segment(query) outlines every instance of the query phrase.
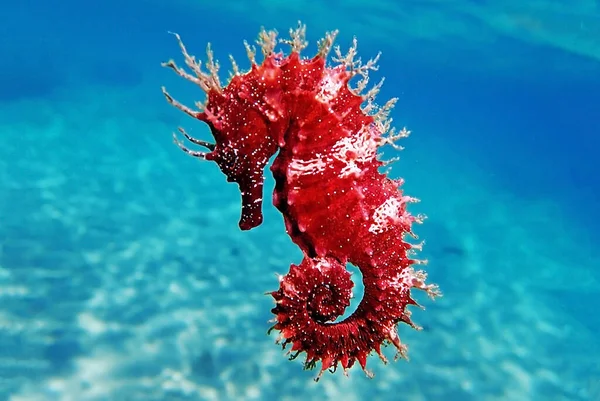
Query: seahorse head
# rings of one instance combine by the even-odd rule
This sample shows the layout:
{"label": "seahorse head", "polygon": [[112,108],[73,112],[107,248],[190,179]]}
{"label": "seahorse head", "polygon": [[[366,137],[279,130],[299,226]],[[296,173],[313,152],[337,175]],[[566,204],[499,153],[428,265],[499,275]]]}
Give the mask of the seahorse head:
{"label": "seahorse head", "polygon": [[[274,83],[278,81],[277,74],[264,74],[265,65],[258,67],[254,60],[254,51],[247,47],[253,66],[247,74],[240,74],[234,61],[234,73],[230,82],[225,87],[221,85],[218,72],[219,64],[214,60],[212,50],[207,48],[207,61],[202,69],[201,63],[188,53],[178,34],[174,34],[178,41],[188,67],[192,70],[193,75],[178,66],[172,59],[162,65],[173,69],[178,75],[198,85],[206,93],[206,101],[195,110],[178,102],[163,88],[163,92],[168,102],[176,108],[195,118],[208,124],[215,142],[211,143],[191,137],[182,128],[178,129],[191,143],[205,147],[209,151],[195,151],[188,148],[175,137],[175,141],[183,151],[197,158],[216,162],[229,181],[238,184],[242,199],[242,210],[239,225],[242,230],[247,230],[262,224],[262,210],[264,169],[269,159],[278,149],[287,121],[279,110],[274,110],[271,103],[280,99],[282,89],[273,90]],[[270,70],[277,71],[273,64],[276,56],[270,55]],[[269,82],[265,82],[264,75],[270,75]]]}
{"label": "seahorse head", "polygon": [[[262,224],[262,212],[264,169],[270,158],[278,149],[277,143],[274,139],[269,126],[262,115],[250,107],[242,107],[239,97],[239,93],[229,95],[225,93],[218,96],[211,96],[214,100],[208,102],[204,112],[200,119],[208,123],[215,141],[214,147],[203,157],[207,160],[214,161],[227,177],[227,181],[237,183],[241,194],[242,202],[242,210],[239,225],[242,230],[247,230]],[[235,121],[222,120],[213,111],[226,110],[235,112],[239,119]]]}

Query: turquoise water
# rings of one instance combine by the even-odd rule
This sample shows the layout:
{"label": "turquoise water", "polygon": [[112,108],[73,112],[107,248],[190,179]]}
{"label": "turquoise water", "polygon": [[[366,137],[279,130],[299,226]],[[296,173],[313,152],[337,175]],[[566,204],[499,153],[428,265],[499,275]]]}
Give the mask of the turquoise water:
{"label": "turquoise water", "polygon": [[[224,2],[134,0],[127,2],[17,2],[3,7],[0,17],[0,386],[1,400],[391,400],[600,400],[599,227],[600,5],[596,2],[507,1],[497,6],[485,1],[292,1]],[[226,78],[229,53],[247,69],[243,40],[254,40],[261,25],[285,33],[300,20],[308,25],[309,55],[326,30],[341,29],[337,44],[346,49],[355,35],[364,60],[382,51],[380,69],[373,78],[387,77],[380,98],[400,97],[393,115],[396,125],[413,131],[391,173],[406,178],[406,192],[423,200],[413,210],[429,216],[417,232],[424,240],[430,280],[439,284],[445,295],[434,303],[420,298],[427,310],[413,310],[413,320],[425,328],[420,332],[399,328],[411,359],[383,366],[374,356],[368,361],[374,380],[355,367],[347,378],[339,373],[313,383],[314,371],[303,371],[300,359],[291,362],[266,334],[272,301],[263,293],[278,288],[276,273],[283,274],[302,257],[286,235],[281,216],[267,202],[263,226],[248,232],[238,231],[239,194],[214,165],[187,158],[172,144],[171,133],[179,124],[201,137],[207,129],[172,109],[159,92],[162,84],[188,104],[200,99],[201,91],[159,66],[162,61],[181,56],[170,30],[180,33],[191,52],[201,56],[210,41]],[[266,192],[274,186],[269,177]]]}

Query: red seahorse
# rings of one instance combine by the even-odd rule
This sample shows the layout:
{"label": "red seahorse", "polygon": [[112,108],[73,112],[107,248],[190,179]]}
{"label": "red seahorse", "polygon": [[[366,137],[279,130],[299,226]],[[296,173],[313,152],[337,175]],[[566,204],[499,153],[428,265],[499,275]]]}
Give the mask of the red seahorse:
{"label": "red seahorse", "polygon": [[[263,171],[271,156],[279,151],[271,167],[276,181],[273,203],[283,214],[287,232],[305,256],[299,265],[291,265],[289,273],[279,278],[280,288],[271,293],[276,303],[272,311],[276,316],[272,329],[280,331],[278,342],[291,346],[292,360],[302,352],[306,353],[305,368],[313,368],[320,360],[321,369],[316,379],[326,370],[334,371],[340,363],[345,373],[357,360],[366,373],[366,358],[373,350],[386,362],[380,346],[388,341],[397,348],[399,356],[406,357],[407,347],[398,339],[397,324],[403,322],[418,328],[411,320],[407,305],[417,305],[410,293],[412,288],[426,291],[432,298],[440,294],[436,285],[425,283],[426,273],[414,270],[413,265],[423,262],[412,258],[413,251],[421,247],[406,241],[406,235],[415,237],[410,226],[422,218],[408,213],[406,206],[417,199],[402,194],[402,181],[389,179],[380,169],[385,163],[378,159],[378,148],[408,135],[408,131],[395,132],[390,126],[389,112],[397,99],[391,100],[379,107],[373,102],[381,83],[366,91],[369,70],[375,70],[378,57],[363,64],[356,56],[356,39],[346,56],[336,47],[335,67],[328,67],[325,61],[338,31],[328,33],[319,43],[317,55],[310,59],[301,58],[300,51],[306,47],[305,26],[299,25],[288,40],[277,40],[277,32],[261,30],[257,42],[265,58],[260,65],[255,60],[255,47],[245,44],[252,67],[242,74],[233,59],[233,75],[225,87],[219,80],[217,63],[209,46],[205,68],[194,57],[189,55],[180,38],[176,36],[191,74],[171,61],[164,63],[182,77],[197,84],[206,94],[206,101],[195,110],[177,102],[163,87],[163,92],[171,105],[208,125],[214,137],[214,144],[193,138],[180,128],[180,132],[192,143],[205,147],[207,151],[192,151],[174,136],[176,142],[183,151],[196,157],[216,162],[229,181],[239,184],[242,201],[240,229],[248,230],[262,223]],[[364,295],[355,312],[342,321],[336,321],[350,303],[353,285],[346,267],[347,263],[357,266],[363,275]],[[288,56],[274,50],[279,41],[288,44],[292,49]],[[355,75],[362,79],[354,86],[349,83]]]}

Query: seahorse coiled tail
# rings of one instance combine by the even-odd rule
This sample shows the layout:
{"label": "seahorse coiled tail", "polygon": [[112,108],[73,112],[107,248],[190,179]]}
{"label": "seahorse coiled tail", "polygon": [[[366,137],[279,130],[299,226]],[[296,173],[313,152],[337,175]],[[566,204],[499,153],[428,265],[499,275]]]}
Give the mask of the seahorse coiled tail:
{"label": "seahorse coiled tail", "polygon": [[[389,115],[396,99],[379,106],[373,102],[382,82],[367,90],[369,71],[375,70],[378,57],[363,64],[356,56],[356,40],[345,56],[335,47],[334,66],[327,66],[326,61],[337,32],[330,32],[320,41],[317,55],[309,59],[301,58],[300,53],[306,46],[304,25],[290,31],[290,39],[278,41],[276,32],[262,30],[257,41],[264,58],[260,65],[255,61],[256,48],[245,43],[252,69],[242,74],[233,60],[233,74],[227,86],[221,85],[218,73],[219,67],[209,46],[205,66],[190,55],[177,34],[188,70],[180,68],[173,60],[163,64],[197,85],[206,93],[206,101],[193,109],[178,102],[163,87],[163,93],[173,106],[208,125],[214,138],[214,143],[192,138],[183,128],[178,129],[189,141],[207,150],[191,150],[174,136],[180,148],[195,157],[216,162],[229,181],[238,184],[242,197],[241,230],[248,230],[262,223],[264,170],[270,158],[277,153],[271,169],[276,181],[272,202],[283,215],[287,232],[305,256],[299,265],[292,264],[289,273],[280,277],[278,290],[271,293],[275,301],[273,330],[279,331],[278,341],[285,347],[291,345],[291,360],[301,353],[306,353],[305,368],[313,368],[320,362],[318,378],[328,369],[334,371],[340,364],[345,372],[357,361],[366,373],[367,356],[374,351],[385,362],[381,347],[385,342],[393,343],[400,356],[406,357],[407,347],[398,339],[397,324],[403,322],[418,328],[411,320],[407,305],[417,305],[411,296],[411,289],[425,290],[432,298],[441,294],[436,285],[426,283],[426,274],[413,266],[423,262],[411,257],[421,245],[408,242],[406,236],[413,236],[412,225],[421,221],[422,217],[410,215],[406,207],[417,199],[402,194],[402,180],[392,180],[379,170],[385,163],[378,159],[378,149],[408,135],[408,130],[392,130]],[[346,266],[350,263],[360,268],[365,292],[355,312],[342,321],[337,321],[350,304],[353,284]],[[289,56],[274,50],[280,41],[292,47]],[[353,87],[349,80],[358,76],[358,81]]]}

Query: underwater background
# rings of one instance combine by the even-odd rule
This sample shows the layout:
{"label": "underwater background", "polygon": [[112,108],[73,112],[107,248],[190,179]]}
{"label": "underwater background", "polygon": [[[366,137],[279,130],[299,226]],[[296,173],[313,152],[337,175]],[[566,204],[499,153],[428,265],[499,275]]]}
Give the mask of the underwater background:
{"label": "underwater background", "polygon": [[[0,25],[0,400],[364,400],[448,401],[529,400],[600,400],[600,110],[600,2],[594,0],[416,1],[281,1],[129,0],[52,2],[24,0],[2,4]],[[425,328],[419,333],[402,324],[399,331],[412,359],[383,365],[375,356],[367,361],[376,378],[369,380],[357,366],[348,375],[326,373],[319,383],[312,381],[317,371],[303,371],[301,357],[291,363],[267,333],[273,300],[263,294],[278,287],[276,273],[284,274],[302,256],[285,232],[282,216],[266,201],[264,223],[253,231],[239,231],[240,197],[235,185],[227,183],[215,164],[186,157],[172,142],[171,134],[179,124],[195,135],[208,137],[208,129],[167,105],[159,88],[164,85],[185,104],[202,99],[202,92],[159,64],[169,59],[182,60],[173,32],[180,33],[190,52],[204,59],[205,45],[210,42],[227,78],[231,53],[242,68],[249,68],[242,40],[254,41],[261,26],[285,34],[300,20],[307,25],[310,57],[324,32],[339,28],[338,43],[344,51],[357,36],[359,53],[365,60],[382,51],[379,71],[372,78],[387,78],[379,99],[400,97],[392,115],[396,125],[413,131],[390,175],[406,178],[405,192],[422,200],[410,210],[429,217],[416,233],[427,242],[421,256],[428,259],[429,281],[438,283],[445,295],[434,302],[420,298],[427,310],[413,309],[413,320]],[[267,170],[266,199],[274,183]]]}

